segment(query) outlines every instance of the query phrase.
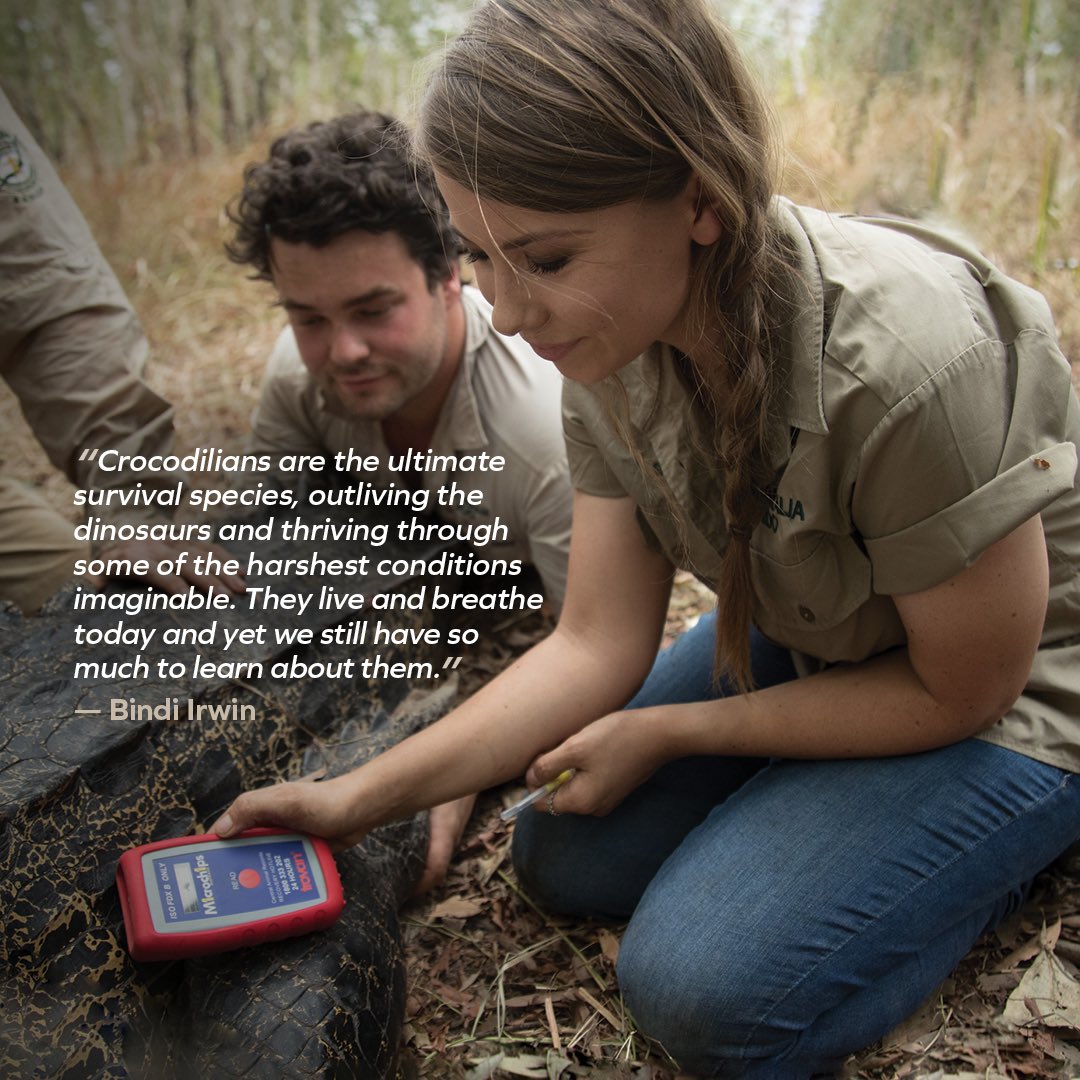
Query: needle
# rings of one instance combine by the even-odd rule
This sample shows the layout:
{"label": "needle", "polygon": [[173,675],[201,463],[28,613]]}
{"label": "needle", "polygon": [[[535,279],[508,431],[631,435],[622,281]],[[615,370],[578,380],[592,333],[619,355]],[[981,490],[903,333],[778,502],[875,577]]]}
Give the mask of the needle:
{"label": "needle", "polygon": [[500,816],[502,821],[510,821],[520,813],[557,789],[570,780],[574,773],[575,769],[566,769],[553,779],[501,812]]}

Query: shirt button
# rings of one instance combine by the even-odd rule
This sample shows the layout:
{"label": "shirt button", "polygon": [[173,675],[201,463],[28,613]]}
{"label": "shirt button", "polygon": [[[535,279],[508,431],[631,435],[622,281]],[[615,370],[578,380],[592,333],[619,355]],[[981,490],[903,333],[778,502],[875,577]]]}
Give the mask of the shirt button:
{"label": "shirt button", "polygon": [[813,623],[816,617],[813,611],[807,607],[800,605],[798,609],[799,614],[804,621],[808,623]]}

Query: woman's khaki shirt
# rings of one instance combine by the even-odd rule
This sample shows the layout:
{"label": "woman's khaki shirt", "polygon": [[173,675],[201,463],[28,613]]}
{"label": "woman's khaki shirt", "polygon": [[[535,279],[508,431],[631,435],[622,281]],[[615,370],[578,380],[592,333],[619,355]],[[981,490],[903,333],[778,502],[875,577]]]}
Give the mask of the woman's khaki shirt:
{"label": "woman's khaki shirt", "polygon": [[[892,596],[929,589],[971,565],[981,552],[1037,513],[1042,514],[1050,565],[1050,600],[1040,645],[1026,689],[1009,713],[980,737],[1069,770],[1080,771],[1080,489],[1076,486],[1080,409],[1046,303],[1038,293],[1008,278],[961,240],[910,222],[829,215],[778,199],[774,211],[797,256],[799,285],[782,360],[785,366],[773,440],[778,482],[751,540],[756,626],[772,640],[790,649],[803,676],[832,663],[856,662],[906,642]],[[722,476],[699,450],[701,417],[671,350],[658,345],[618,373],[622,386],[565,384],[564,423],[573,483],[583,493],[634,498],[643,532],[670,560],[714,587],[729,536],[722,513]],[[613,431],[619,414],[641,457],[635,458]]]}

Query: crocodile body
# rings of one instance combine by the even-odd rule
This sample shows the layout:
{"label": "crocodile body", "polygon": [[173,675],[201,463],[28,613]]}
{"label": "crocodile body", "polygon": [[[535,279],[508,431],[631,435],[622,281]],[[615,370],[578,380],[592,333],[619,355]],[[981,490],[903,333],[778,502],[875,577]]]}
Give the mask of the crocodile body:
{"label": "crocodile body", "polygon": [[[379,1078],[393,1073],[403,1016],[404,965],[397,913],[423,866],[427,837],[426,815],[379,830],[337,859],[347,899],[344,915],[329,931],[213,957],[166,963],[133,963],[126,950],[114,872],[121,852],[140,843],[201,831],[241,790],[306,773],[313,765],[345,770],[398,741],[446,710],[451,696],[448,678],[417,708],[415,688],[401,679],[200,678],[160,679],[156,659],[182,657],[156,637],[145,654],[152,677],[117,684],[73,679],[74,661],[132,659],[133,647],[74,645],[73,625],[114,627],[122,612],[73,612],[70,589],[29,620],[8,607],[0,615],[0,1076],[66,1078],[124,1077]],[[182,625],[205,630],[215,617],[221,626],[306,625],[316,631],[369,614],[319,611],[313,602],[303,618],[293,613],[183,612]],[[336,663],[359,653],[355,646],[315,645],[235,647],[221,657],[269,661],[291,658]],[[316,593],[324,583],[374,594],[415,590],[417,582],[305,578],[286,587]],[[113,718],[110,702],[118,696],[146,703],[179,702],[154,719]],[[399,607],[378,613],[384,626],[433,626],[433,614]],[[177,613],[164,611],[123,620],[141,627],[177,626]],[[385,661],[424,659],[422,647],[380,647]],[[411,547],[401,553],[417,559],[435,554],[439,546]],[[437,672],[447,650],[427,648]]]}

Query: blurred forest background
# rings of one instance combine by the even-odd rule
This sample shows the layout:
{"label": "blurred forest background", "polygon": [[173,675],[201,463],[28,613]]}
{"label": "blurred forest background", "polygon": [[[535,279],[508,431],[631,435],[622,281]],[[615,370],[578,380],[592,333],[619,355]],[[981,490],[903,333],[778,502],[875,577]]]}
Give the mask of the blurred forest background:
{"label": "blurred forest background", "polygon": [[[282,322],[268,285],[249,281],[222,253],[228,224],[222,207],[237,193],[244,163],[263,157],[271,139],[287,127],[364,105],[408,116],[425,61],[465,22],[469,0],[10,0],[0,8],[0,85],[59,168],[139,312],[153,347],[146,378],[177,407],[178,445],[238,447],[247,431],[263,365]],[[792,0],[715,0],[762,74],[789,153],[782,190],[797,200],[827,208],[930,217],[966,233],[1008,272],[1046,293],[1067,355],[1080,362],[1080,0]],[[642,1042],[621,1009],[610,972],[618,941],[610,930],[555,922],[531,909],[506,871],[507,831],[483,803],[449,883],[407,913],[411,971],[405,1076],[670,1076],[662,1053]],[[1024,918],[980,944],[917,1025],[850,1064],[849,1076],[1080,1076],[1080,1051],[1038,1022],[1019,1030],[1001,1027],[1002,1006],[1033,956],[1057,947],[1059,957],[1080,961],[1077,888],[1059,877],[1042,886]],[[42,487],[70,515],[70,487],[50,466],[25,428],[12,396],[0,385],[4,469]],[[476,657],[471,679],[482,681],[529,641],[536,628],[520,627]],[[688,579],[679,579],[668,625],[674,634],[708,603]]]}
{"label": "blurred forest background", "polygon": [[[11,0],[0,8],[0,84],[61,171],[141,315],[155,349],[148,377],[178,405],[181,444],[187,446],[204,431],[226,440],[242,434],[257,391],[259,372],[276,324],[267,287],[251,283],[223,256],[224,204],[237,192],[244,163],[263,156],[272,137],[287,127],[365,104],[407,116],[427,58],[464,23],[471,0],[179,0],[150,4],[125,0]],[[789,154],[783,189],[795,199],[834,209],[932,216],[964,230],[1011,273],[1042,289],[1049,296],[1068,355],[1080,357],[1080,2],[1076,0],[947,0],[925,5],[891,0],[715,0],[753,59],[773,101]],[[49,469],[25,461],[14,465],[44,481]],[[10,400],[0,402],[0,416],[15,416]]]}

